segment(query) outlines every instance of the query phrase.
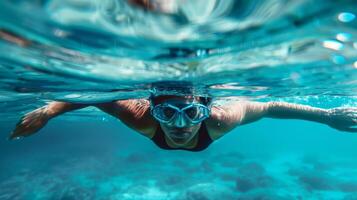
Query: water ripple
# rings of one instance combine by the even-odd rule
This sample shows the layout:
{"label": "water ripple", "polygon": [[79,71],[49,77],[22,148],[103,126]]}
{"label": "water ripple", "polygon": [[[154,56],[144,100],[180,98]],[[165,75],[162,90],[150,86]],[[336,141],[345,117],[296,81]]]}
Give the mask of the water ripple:
{"label": "water ripple", "polygon": [[0,51],[0,88],[2,95],[0,102],[14,103],[23,100],[23,95],[32,97],[42,102],[52,99],[81,102],[97,102],[118,99],[146,97],[153,82],[162,81],[189,81],[201,91],[215,97],[230,96],[242,96],[246,98],[278,100],[313,96],[317,95],[355,99],[357,90],[356,50],[357,32],[357,22],[355,18],[357,7],[352,0],[335,1],[281,0],[253,1],[214,0],[204,1],[192,1],[174,0],[166,1],[154,0],[152,4],[144,5],[143,1],[95,0],[49,0],[45,1],[5,0],[0,3]]}

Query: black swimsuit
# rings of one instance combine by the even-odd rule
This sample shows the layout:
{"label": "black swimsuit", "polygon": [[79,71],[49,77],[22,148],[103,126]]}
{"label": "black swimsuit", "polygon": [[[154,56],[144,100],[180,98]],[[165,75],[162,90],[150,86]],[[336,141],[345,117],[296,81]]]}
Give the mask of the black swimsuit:
{"label": "black swimsuit", "polygon": [[194,152],[201,151],[207,148],[213,141],[208,134],[208,132],[205,124],[203,122],[202,125],[198,133],[198,142],[195,147],[191,149],[181,148],[173,148],[168,145],[165,140],[165,136],[160,126],[158,126],[158,128],[155,134],[151,139],[157,146],[163,149],[170,150],[183,150],[192,151]]}

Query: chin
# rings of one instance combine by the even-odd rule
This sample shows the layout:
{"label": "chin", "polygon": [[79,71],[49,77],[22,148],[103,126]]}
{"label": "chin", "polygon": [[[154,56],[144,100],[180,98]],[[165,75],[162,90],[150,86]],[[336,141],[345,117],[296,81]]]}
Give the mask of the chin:
{"label": "chin", "polygon": [[179,138],[175,137],[175,135],[170,135],[171,140],[177,144],[183,145],[187,143],[189,140],[187,140],[191,137],[190,136]]}
{"label": "chin", "polygon": [[189,142],[186,140],[180,140],[172,139],[173,142],[178,146],[184,146]]}

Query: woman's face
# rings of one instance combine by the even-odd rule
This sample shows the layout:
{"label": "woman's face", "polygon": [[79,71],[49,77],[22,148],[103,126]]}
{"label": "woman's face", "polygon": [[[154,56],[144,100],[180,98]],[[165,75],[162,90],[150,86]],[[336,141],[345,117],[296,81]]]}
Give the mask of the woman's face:
{"label": "woman's face", "polygon": [[[172,122],[168,123],[161,123],[160,121],[160,125],[163,131],[168,138],[174,143],[179,146],[182,146],[186,144],[194,138],[201,126],[201,123],[196,124],[192,124],[188,118],[181,116],[176,116]],[[175,97],[173,98],[165,99],[165,100],[161,102],[169,103],[176,106],[180,108],[194,101],[198,102],[195,98],[191,97]]]}

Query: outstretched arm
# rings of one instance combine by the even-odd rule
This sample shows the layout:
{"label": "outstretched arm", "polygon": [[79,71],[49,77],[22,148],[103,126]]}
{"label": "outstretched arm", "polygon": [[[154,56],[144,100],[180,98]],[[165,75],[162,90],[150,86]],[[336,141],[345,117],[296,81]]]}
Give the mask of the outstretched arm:
{"label": "outstretched arm", "polygon": [[84,108],[91,105],[83,104],[76,104],[64,102],[60,102],[54,101],[42,107],[28,113],[23,116],[17,124],[14,131],[10,134],[9,139],[14,139],[16,138],[29,136],[35,133],[45,126],[46,124],[50,119],[60,115],[66,112],[67,112],[79,109]]}
{"label": "outstretched arm", "polygon": [[117,118],[129,127],[149,137],[155,132],[157,124],[155,120],[151,117],[149,109],[149,102],[144,99],[132,99],[128,100],[121,100],[112,102],[96,104],[78,104],[63,102],[52,102],[47,105],[37,109],[24,115],[20,120],[16,126],[15,130],[10,135],[9,139],[13,139],[19,137],[25,137],[31,135],[35,133],[45,126],[48,121],[53,118],[67,112],[72,111],[90,106],[94,106],[107,113]]}
{"label": "outstretched arm", "polygon": [[288,103],[278,102],[269,102],[268,105],[268,111],[266,117],[278,118],[293,119],[300,119],[318,122],[328,125],[333,128],[343,131],[352,132],[357,132],[357,115],[357,107],[344,107],[329,109],[325,109],[317,108],[309,106]]}
{"label": "outstretched arm", "polygon": [[243,102],[236,102],[219,107],[212,107],[212,117],[208,120],[210,128],[219,135],[227,132],[239,125],[247,124],[258,120],[264,117],[287,119],[299,119],[318,122],[325,124],[342,131],[357,132],[357,128],[353,127],[357,125],[357,107],[343,108],[323,109],[304,105],[280,102],[270,102],[266,103],[260,102],[253,102],[245,101]]}

